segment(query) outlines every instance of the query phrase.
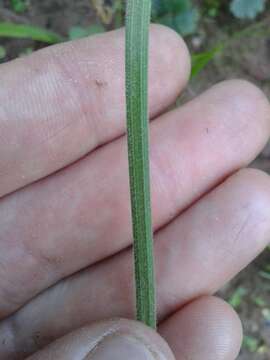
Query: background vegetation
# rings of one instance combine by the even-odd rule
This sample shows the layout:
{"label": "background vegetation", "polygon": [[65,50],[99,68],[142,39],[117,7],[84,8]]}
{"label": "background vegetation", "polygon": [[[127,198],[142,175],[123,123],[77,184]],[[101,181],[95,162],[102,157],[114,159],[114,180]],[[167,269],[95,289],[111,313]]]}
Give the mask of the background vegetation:
{"label": "background vegetation", "polygon": [[[239,77],[248,79],[260,86],[270,98],[270,1],[261,0],[153,0],[152,21],[170,26],[185,37],[191,52],[193,61],[192,78],[186,91],[177,102],[180,103],[188,100],[218,81],[230,78]],[[28,0],[0,0],[0,62],[4,62],[20,56],[25,56],[45,46],[70,39],[74,39],[121,27],[124,21],[124,0],[44,0],[40,1]],[[220,295],[230,302],[239,313],[244,323],[245,335],[242,352],[239,359],[244,360],[261,359],[270,359],[270,250],[266,249],[265,253],[221,291]],[[268,145],[253,165],[270,173],[270,145]]]}

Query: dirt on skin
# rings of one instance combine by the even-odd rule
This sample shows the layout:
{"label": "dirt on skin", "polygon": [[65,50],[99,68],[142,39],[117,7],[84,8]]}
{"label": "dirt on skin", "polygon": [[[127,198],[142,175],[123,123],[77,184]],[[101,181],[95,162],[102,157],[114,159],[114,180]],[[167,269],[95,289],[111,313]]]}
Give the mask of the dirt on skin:
{"label": "dirt on skin", "polygon": [[[249,24],[240,24],[230,26],[234,29],[228,27],[226,16],[222,19],[224,27],[212,19],[206,19],[200,25],[198,34],[188,39],[189,46],[192,52],[208,49],[220,43],[229,42],[222,53],[217,56],[195,80],[191,81],[181,101],[185,101],[195,96],[219,81],[234,78],[243,78],[251,81],[263,89],[270,100],[270,34],[263,31],[256,35],[249,34],[236,40],[231,41],[231,33],[244,27]],[[270,360],[270,280],[262,277],[261,271],[270,265],[270,250],[268,249],[253,263],[220,291],[220,295],[227,300],[232,301],[240,287],[244,289],[236,308],[242,320],[246,337],[244,346],[239,357],[240,360]],[[70,28],[75,25],[86,26],[101,22],[89,0],[57,0],[29,1],[28,10],[22,14],[15,14],[10,8],[10,1],[0,0],[0,21],[14,21],[20,23],[33,24],[48,28],[66,36]],[[45,45],[28,40],[13,40],[1,39],[0,44],[6,47],[7,56],[3,61],[10,60],[30,51],[38,49]],[[252,165],[270,173],[270,143]],[[270,20],[261,18],[266,22],[265,30],[270,28]]]}

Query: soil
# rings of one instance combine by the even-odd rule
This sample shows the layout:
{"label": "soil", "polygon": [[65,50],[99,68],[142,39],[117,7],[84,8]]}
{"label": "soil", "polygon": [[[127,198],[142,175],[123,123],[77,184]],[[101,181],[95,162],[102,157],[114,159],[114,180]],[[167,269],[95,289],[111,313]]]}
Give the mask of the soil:
{"label": "soil", "polygon": [[[198,77],[191,82],[181,101],[191,98],[217,82],[225,79],[236,78],[248,79],[262,88],[270,100],[270,34],[263,31],[256,35],[252,34],[233,40],[231,34],[244,28],[250,24],[235,22],[226,14],[217,20],[207,18],[200,25],[198,34],[187,39],[191,52],[209,49],[219,43],[229,42],[223,52],[216,57],[203,71]],[[268,248],[262,255],[230,283],[220,291],[220,295],[227,300],[232,300],[240,287],[244,289],[244,293],[236,307],[243,323],[246,337],[246,344],[243,348],[239,357],[240,360],[270,360],[270,320],[269,316],[270,298],[270,280],[262,277],[261,271],[270,265],[270,252]],[[10,0],[0,0],[0,21],[15,21],[21,23],[34,24],[51,29],[67,37],[70,28],[75,25],[86,26],[101,22],[89,0],[54,0],[32,1],[27,11],[22,14],[14,14],[10,7]],[[22,55],[27,52],[40,48],[45,45],[29,40],[14,40],[0,39],[0,45],[4,45],[7,51],[6,61]],[[270,173],[270,142],[260,156],[254,161],[253,166],[264,170]],[[263,17],[258,20],[265,23],[265,29],[270,28],[270,20]]]}

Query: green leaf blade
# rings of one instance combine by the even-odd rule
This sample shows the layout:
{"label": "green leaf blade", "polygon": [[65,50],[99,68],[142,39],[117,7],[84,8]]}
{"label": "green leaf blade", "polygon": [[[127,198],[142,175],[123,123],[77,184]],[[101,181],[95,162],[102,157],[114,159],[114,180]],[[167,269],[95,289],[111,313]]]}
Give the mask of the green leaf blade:
{"label": "green leaf blade", "polygon": [[209,51],[204,52],[197,54],[192,55],[192,64],[191,75],[191,79],[195,78],[208,64],[211,60],[213,60],[216,55],[222,51],[224,47],[220,44],[214,48]]}
{"label": "green leaf blade", "polygon": [[136,292],[136,301],[137,319],[154,328],[156,327],[156,316],[153,253],[153,242],[150,197],[150,192],[148,122],[148,44],[149,28],[151,8],[151,1],[147,0],[127,0],[126,28],[126,92],[127,114],[128,144],[130,184],[133,229],[134,245],[134,257]]}
{"label": "green leaf blade", "polygon": [[16,38],[20,39],[24,38],[42,42],[50,44],[54,44],[59,42],[64,41],[64,38],[57,34],[49,30],[34,26],[22,24],[17,24],[6,22],[0,22],[0,37]]}

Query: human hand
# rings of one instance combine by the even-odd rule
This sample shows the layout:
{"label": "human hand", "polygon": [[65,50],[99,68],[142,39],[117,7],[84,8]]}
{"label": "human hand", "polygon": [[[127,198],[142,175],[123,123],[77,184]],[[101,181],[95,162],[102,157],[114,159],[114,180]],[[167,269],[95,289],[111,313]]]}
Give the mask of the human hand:
{"label": "human hand", "polygon": [[[133,318],[133,278],[127,156],[125,131],[124,70],[124,34],[122,30],[46,49],[24,58],[0,66],[0,172],[0,318],[0,359],[48,359],[161,359],[172,360],[173,356],[165,342],[158,334],[131,320],[108,320],[95,324],[100,320],[111,318]],[[225,360],[236,358],[241,341],[241,325],[234,311],[225,303],[212,295],[251,261],[267,244],[270,234],[270,182],[267,175],[257,170],[239,170],[248,165],[264,147],[270,132],[270,106],[261,91],[245,81],[228,81],[217,85],[192,101],[173,111],[166,111],[186,84],[189,76],[190,62],[186,46],[175,33],[163,27],[153,26],[151,30],[150,65],[151,161],[153,221],[155,233],[155,245],[159,333],[167,341],[176,359]]]}

